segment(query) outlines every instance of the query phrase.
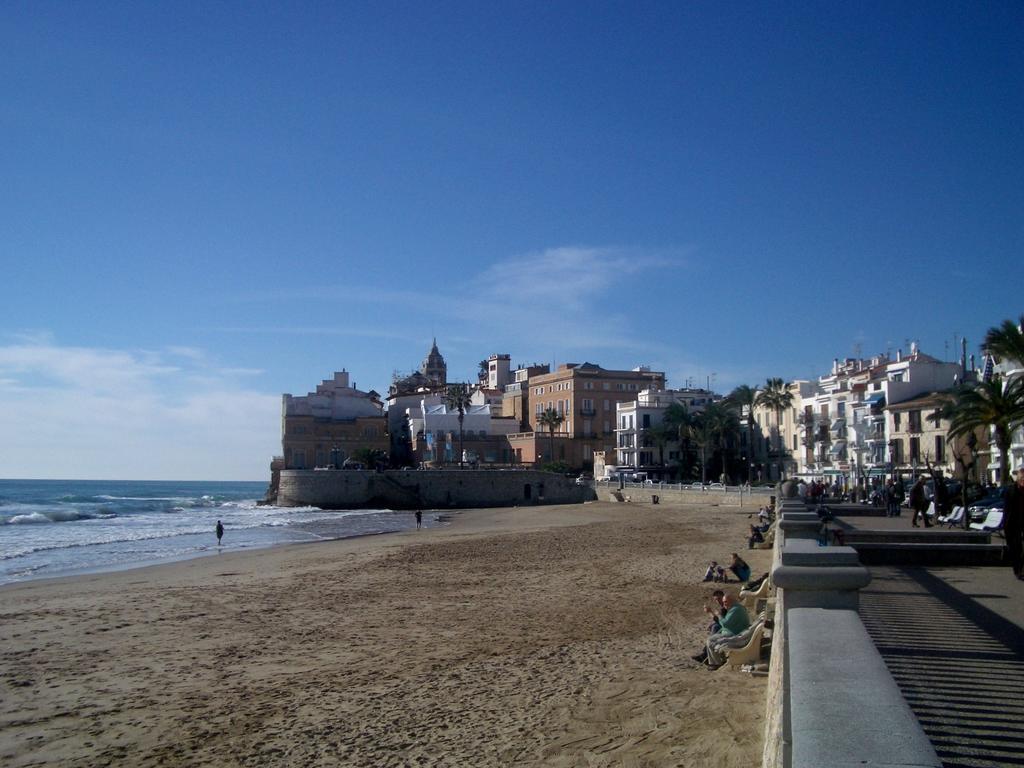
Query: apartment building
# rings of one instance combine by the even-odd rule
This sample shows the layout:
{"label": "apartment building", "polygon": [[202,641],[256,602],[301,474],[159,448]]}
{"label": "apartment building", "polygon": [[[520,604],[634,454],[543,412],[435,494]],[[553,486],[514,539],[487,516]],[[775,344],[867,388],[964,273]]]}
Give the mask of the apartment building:
{"label": "apartment building", "polygon": [[[869,359],[834,359],[831,371],[814,382],[795,382],[789,386],[793,396],[793,406],[779,425],[771,424],[773,414],[754,409],[759,422],[766,422],[780,435],[788,453],[780,459],[795,475],[853,486],[867,484],[871,479],[885,477],[892,469],[888,446],[893,437],[890,407],[932,393],[947,390],[964,377],[963,365],[953,362],[943,362],[921,352],[912,344],[910,355],[898,351],[894,360],[887,355],[878,355]],[[905,434],[905,449],[910,450],[910,434]]]}
{"label": "apartment building", "polygon": [[[605,451],[607,455],[614,455],[615,448],[616,406],[618,402],[635,400],[641,391],[648,389],[664,390],[665,374],[642,366],[629,370],[609,370],[592,363],[564,363],[554,371],[526,377],[520,384],[518,394],[527,404],[524,421],[526,429],[521,433],[509,436],[510,445],[515,450],[517,460],[524,463],[550,460],[566,462],[571,468],[588,470],[593,467],[593,451]],[[539,416],[550,408],[564,419],[552,434],[539,421]]]}
{"label": "apartment building", "polygon": [[521,433],[530,431],[529,405],[530,401],[530,392],[528,383],[531,378],[550,373],[550,366],[546,364],[541,365],[535,364],[528,366],[520,366],[511,374],[512,380],[504,386],[502,394],[502,416],[515,418],[519,424]]}
{"label": "apartment building", "polygon": [[652,477],[658,479],[665,477],[681,462],[679,440],[670,440],[660,445],[649,431],[662,424],[665,413],[672,404],[683,405],[690,413],[701,411],[714,399],[714,395],[707,389],[688,388],[679,390],[668,389],[664,390],[646,389],[639,392],[636,399],[617,402],[615,428],[616,464],[647,472]]}
{"label": "apartment building", "polygon": [[791,407],[778,412],[758,404],[754,408],[753,434],[749,436],[751,475],[757,481],[774,481],[800,473],[802,464],[801,447],[805,439],[803,414],[805,409],[805,403],[815,392],[815,383],[804,380],[797,380],[787,384],[787,391],[791,396]]}

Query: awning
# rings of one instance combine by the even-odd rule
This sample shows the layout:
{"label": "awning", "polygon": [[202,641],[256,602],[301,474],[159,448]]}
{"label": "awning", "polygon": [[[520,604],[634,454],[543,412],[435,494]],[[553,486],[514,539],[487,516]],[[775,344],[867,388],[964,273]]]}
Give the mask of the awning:
{"label": "awning", "polygon": [[881,406],[885,401],[885,393],[876,393],[865,399],[865,402],[873,408]]}

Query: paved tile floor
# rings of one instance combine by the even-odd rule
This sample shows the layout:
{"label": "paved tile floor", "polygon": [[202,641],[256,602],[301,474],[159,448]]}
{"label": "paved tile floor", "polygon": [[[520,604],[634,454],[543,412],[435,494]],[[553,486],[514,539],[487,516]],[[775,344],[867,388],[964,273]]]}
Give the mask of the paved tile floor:
{"label": "paved tile floor", "polygon": [[[872,566],[872,583],[860,593],[862,619],[905,697],[947,767],[1024,766],[1024,582],[1015,578],[1008,567],[908,567]],[[862,520],[863,527],[879,527]]]}

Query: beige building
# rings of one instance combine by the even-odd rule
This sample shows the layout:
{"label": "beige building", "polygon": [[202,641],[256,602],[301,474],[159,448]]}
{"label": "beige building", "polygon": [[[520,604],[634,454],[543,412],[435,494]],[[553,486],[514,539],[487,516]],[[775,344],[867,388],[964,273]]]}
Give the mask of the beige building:
{"label": "beige building", "polygon": [[787,383],[787,390],[792,397],[791,407],[779,412],[759,406],[754,407],[754,434],[749,436],[751,475],[757,481],[777,480],[795,474],[800,466],[805,444],[804,425],[807,421],[804,415],[805,403],[812,395],[815,387],[810,381],[799,380]]}
{"label": "beige building", "polygon": [[377,392],[362,392],[349,383],[349,374],[343,370],[318,385],[315,391],[303,396],[282,395],[282,469],[308,469],[339,466],[357,450],[363,448],[388,451],[386,421]]}
{"label": "beige building", "polygon": [[943,396],[938,393],[931,393],[889,406],[885,410],[889,437],[887,447],[892,473],[903,478],[912,478],[926,472],[929,464],[935,469],[942,470],[946,477],[962,478],[966,470],[973,464],[972,478],[984,479],[988,471],[989,457],[986,429],[976,430],[973,456],[967,438],[948,438],[949,421],[942,417]]}
{"label": "beige building", "polygon": [[[665,389],[665,374],[641,366],[632,370],[606,370],[592,363],[575,364],[561,364],[556,371],[529,377],[520,388],[521,401],[526,403],[524,432],[508,437],[518,463],[531,463],[551,460],[564,462],[574,469],[592,470],[594,451],[605,451],[607,455],[615,455],[616,403],[636,400],[640,392],[647,389]],[[538,419],[548,408],[561,415],[563,420],[552,434]]]}

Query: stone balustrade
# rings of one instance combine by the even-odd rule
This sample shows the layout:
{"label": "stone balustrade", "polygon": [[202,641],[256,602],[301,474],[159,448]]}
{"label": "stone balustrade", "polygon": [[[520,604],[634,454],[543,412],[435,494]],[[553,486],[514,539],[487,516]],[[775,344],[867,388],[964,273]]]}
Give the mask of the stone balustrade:
{"label": "stone balustrade", "polygon": [[941,762],[900,692],[857,614],[858,591],[870,583],[870,574],[851,547],[818,546],[819,519],[798,499],[785,499],[778,505],[779,519],[771,578],[777,592],[770,672],[763,765],[767,768],[807,768],[859,766],[941,766]]}

